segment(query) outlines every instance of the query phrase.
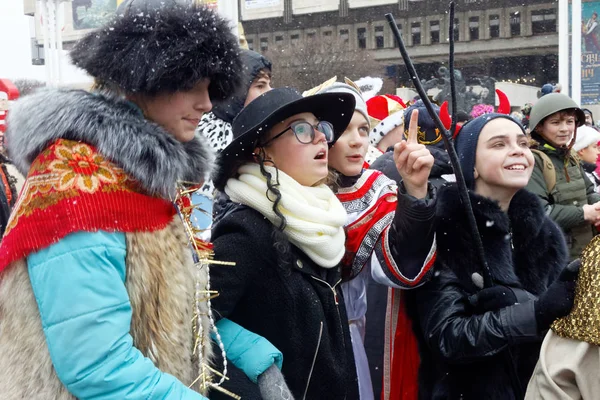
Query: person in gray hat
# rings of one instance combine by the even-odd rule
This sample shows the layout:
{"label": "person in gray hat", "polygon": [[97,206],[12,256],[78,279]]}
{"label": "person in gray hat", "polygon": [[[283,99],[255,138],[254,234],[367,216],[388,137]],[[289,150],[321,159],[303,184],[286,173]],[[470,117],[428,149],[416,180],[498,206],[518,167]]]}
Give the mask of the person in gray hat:
{"label": "person in gray hat", "polygon": [[[330,150],[328,164],[336,180],[332,186],[347,212],[348,218],[345,226],[346,236],[346,252],[342,262],[343,278],[342,290],[347,309],[361,400],[380,398],[380,393],[374,394],[369,362],[378,361],[384,365],[384,385],[388,391],[395,376],[405,373],[399,368],[390,368],[391,364],[399,366],[398,358],[409,359],[412,350],[416,356],[416,347],[410,347],[412,330],[406,325],[406,309],[395,304],[404,289],[412,289],[426,282],[433,274],[432,264],[435,258],[434,221],[436,202],[435,192],[427,182],[434,162],[432,155],[424,145],[417,142],[417,128],[418,110],[412,116],[412,129],[407,132],[408,139],[396,144],[393,153],[394,169],[405,178],[400,186],[379,171],[363,168],[369,144],[370,119],[365,101],[358,86],[346,78],[345,83],[328,81],[316,88],[316,94],[329,93],[350,93],[355,97],[356,105],[350,123]],[[384,343],[391,343],[395,351],[384,356],[384,352],[367,354],[365,341],[368,301],[367,288],[370,280],[397,290],[392,293],[393,300],[389,307],[389,318],[399,331],[387,333]],[[384,325],[384,318],[379,318],[379,324]],[[408,393],[410,384],[406,384],[404,388]],[[385,313],[385,306],[377,311]],[[415,380],[412,388],[417,389]]]}
{"label": "person in gray hat", "polygon": [[576,103],[566,95],[558,93],[551,93],[538,100],[531,109],[530,120],[531,137],[535,142],[532,147],[535,159],[535,166],[530,180],[526,188],[540,198],[548,214],[561,228],[566,236],[572,259],[576,259],[594,235],[594,226],[600,224],[600,195],[594,192],[594,185],[585,174],[579,161],[572,155],[572,148],[576,141],[577,128],[585,123],[585,115]]}

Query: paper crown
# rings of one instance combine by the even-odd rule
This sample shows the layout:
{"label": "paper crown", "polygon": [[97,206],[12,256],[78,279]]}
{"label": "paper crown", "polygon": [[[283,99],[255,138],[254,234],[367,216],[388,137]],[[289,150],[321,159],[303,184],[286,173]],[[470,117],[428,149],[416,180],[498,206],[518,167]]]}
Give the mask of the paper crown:
{"label": "paper crown", "polygon": [[377,145],[386,134],[396,127],[404,124],[404,112],[406,105],[400,97],[392,94],[374,96],[367,101],[367,109],[371,122],[372,130],[369,137],[371,145]]}

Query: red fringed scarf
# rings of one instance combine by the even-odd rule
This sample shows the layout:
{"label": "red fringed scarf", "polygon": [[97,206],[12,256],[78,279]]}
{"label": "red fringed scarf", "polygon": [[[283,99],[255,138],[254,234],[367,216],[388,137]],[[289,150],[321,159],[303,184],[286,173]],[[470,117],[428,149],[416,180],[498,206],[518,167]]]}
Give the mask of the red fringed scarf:
{"label": "red fringed scarf", "polygon": [[176,213],[171,202],[141,193],[138,184],[121,169],[98,153],[95,148],[84,143],[59,139],[40,154],[32,164],[22,192],[16,203],[0,246],[0,272],[13,262],[57,242],[69,234],[81,231],[91,232],[100,230],[116,232],[153,231],[166,227]]}

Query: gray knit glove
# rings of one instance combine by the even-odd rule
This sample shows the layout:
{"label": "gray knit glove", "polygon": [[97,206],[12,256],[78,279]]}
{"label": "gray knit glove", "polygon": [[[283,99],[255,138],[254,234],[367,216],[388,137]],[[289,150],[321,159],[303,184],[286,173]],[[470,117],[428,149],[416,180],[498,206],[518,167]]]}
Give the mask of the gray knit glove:
{"label": "gray knit glove", "polygon": [[263,400],[292,400],[294,399],[284,379],[283,375],[277,366],[274,364],[260,375],[258,377],[258,386]]}

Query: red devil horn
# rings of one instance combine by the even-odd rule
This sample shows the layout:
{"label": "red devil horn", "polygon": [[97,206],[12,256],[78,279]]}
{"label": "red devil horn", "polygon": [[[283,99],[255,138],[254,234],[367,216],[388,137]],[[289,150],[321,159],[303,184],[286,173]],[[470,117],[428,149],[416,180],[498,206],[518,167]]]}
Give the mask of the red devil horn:
{"label": "red devil horn", "polygon": [[455,138],[457,137],[459,133],[462,128],[462,124],[458,123],[460,124],[457,124],[455,131],[453,135],[453,139],[457,139]]}
{"label": "red devil horn", "polygon": [[452,124],[452,120],[450,114],[449,116],[448,107],[448,102],[446,101],[441,105],[440,110],[440,119],[442,123],[446,129],[450,129]]}
{"label": "red devil horn", "polygon": [[510,114],[511,110],[511,106],[509,101],[508,98],[505,93],[498,89],[495,90],[497,94],[498,95],[499,101],[498,113],[505,114]]}

